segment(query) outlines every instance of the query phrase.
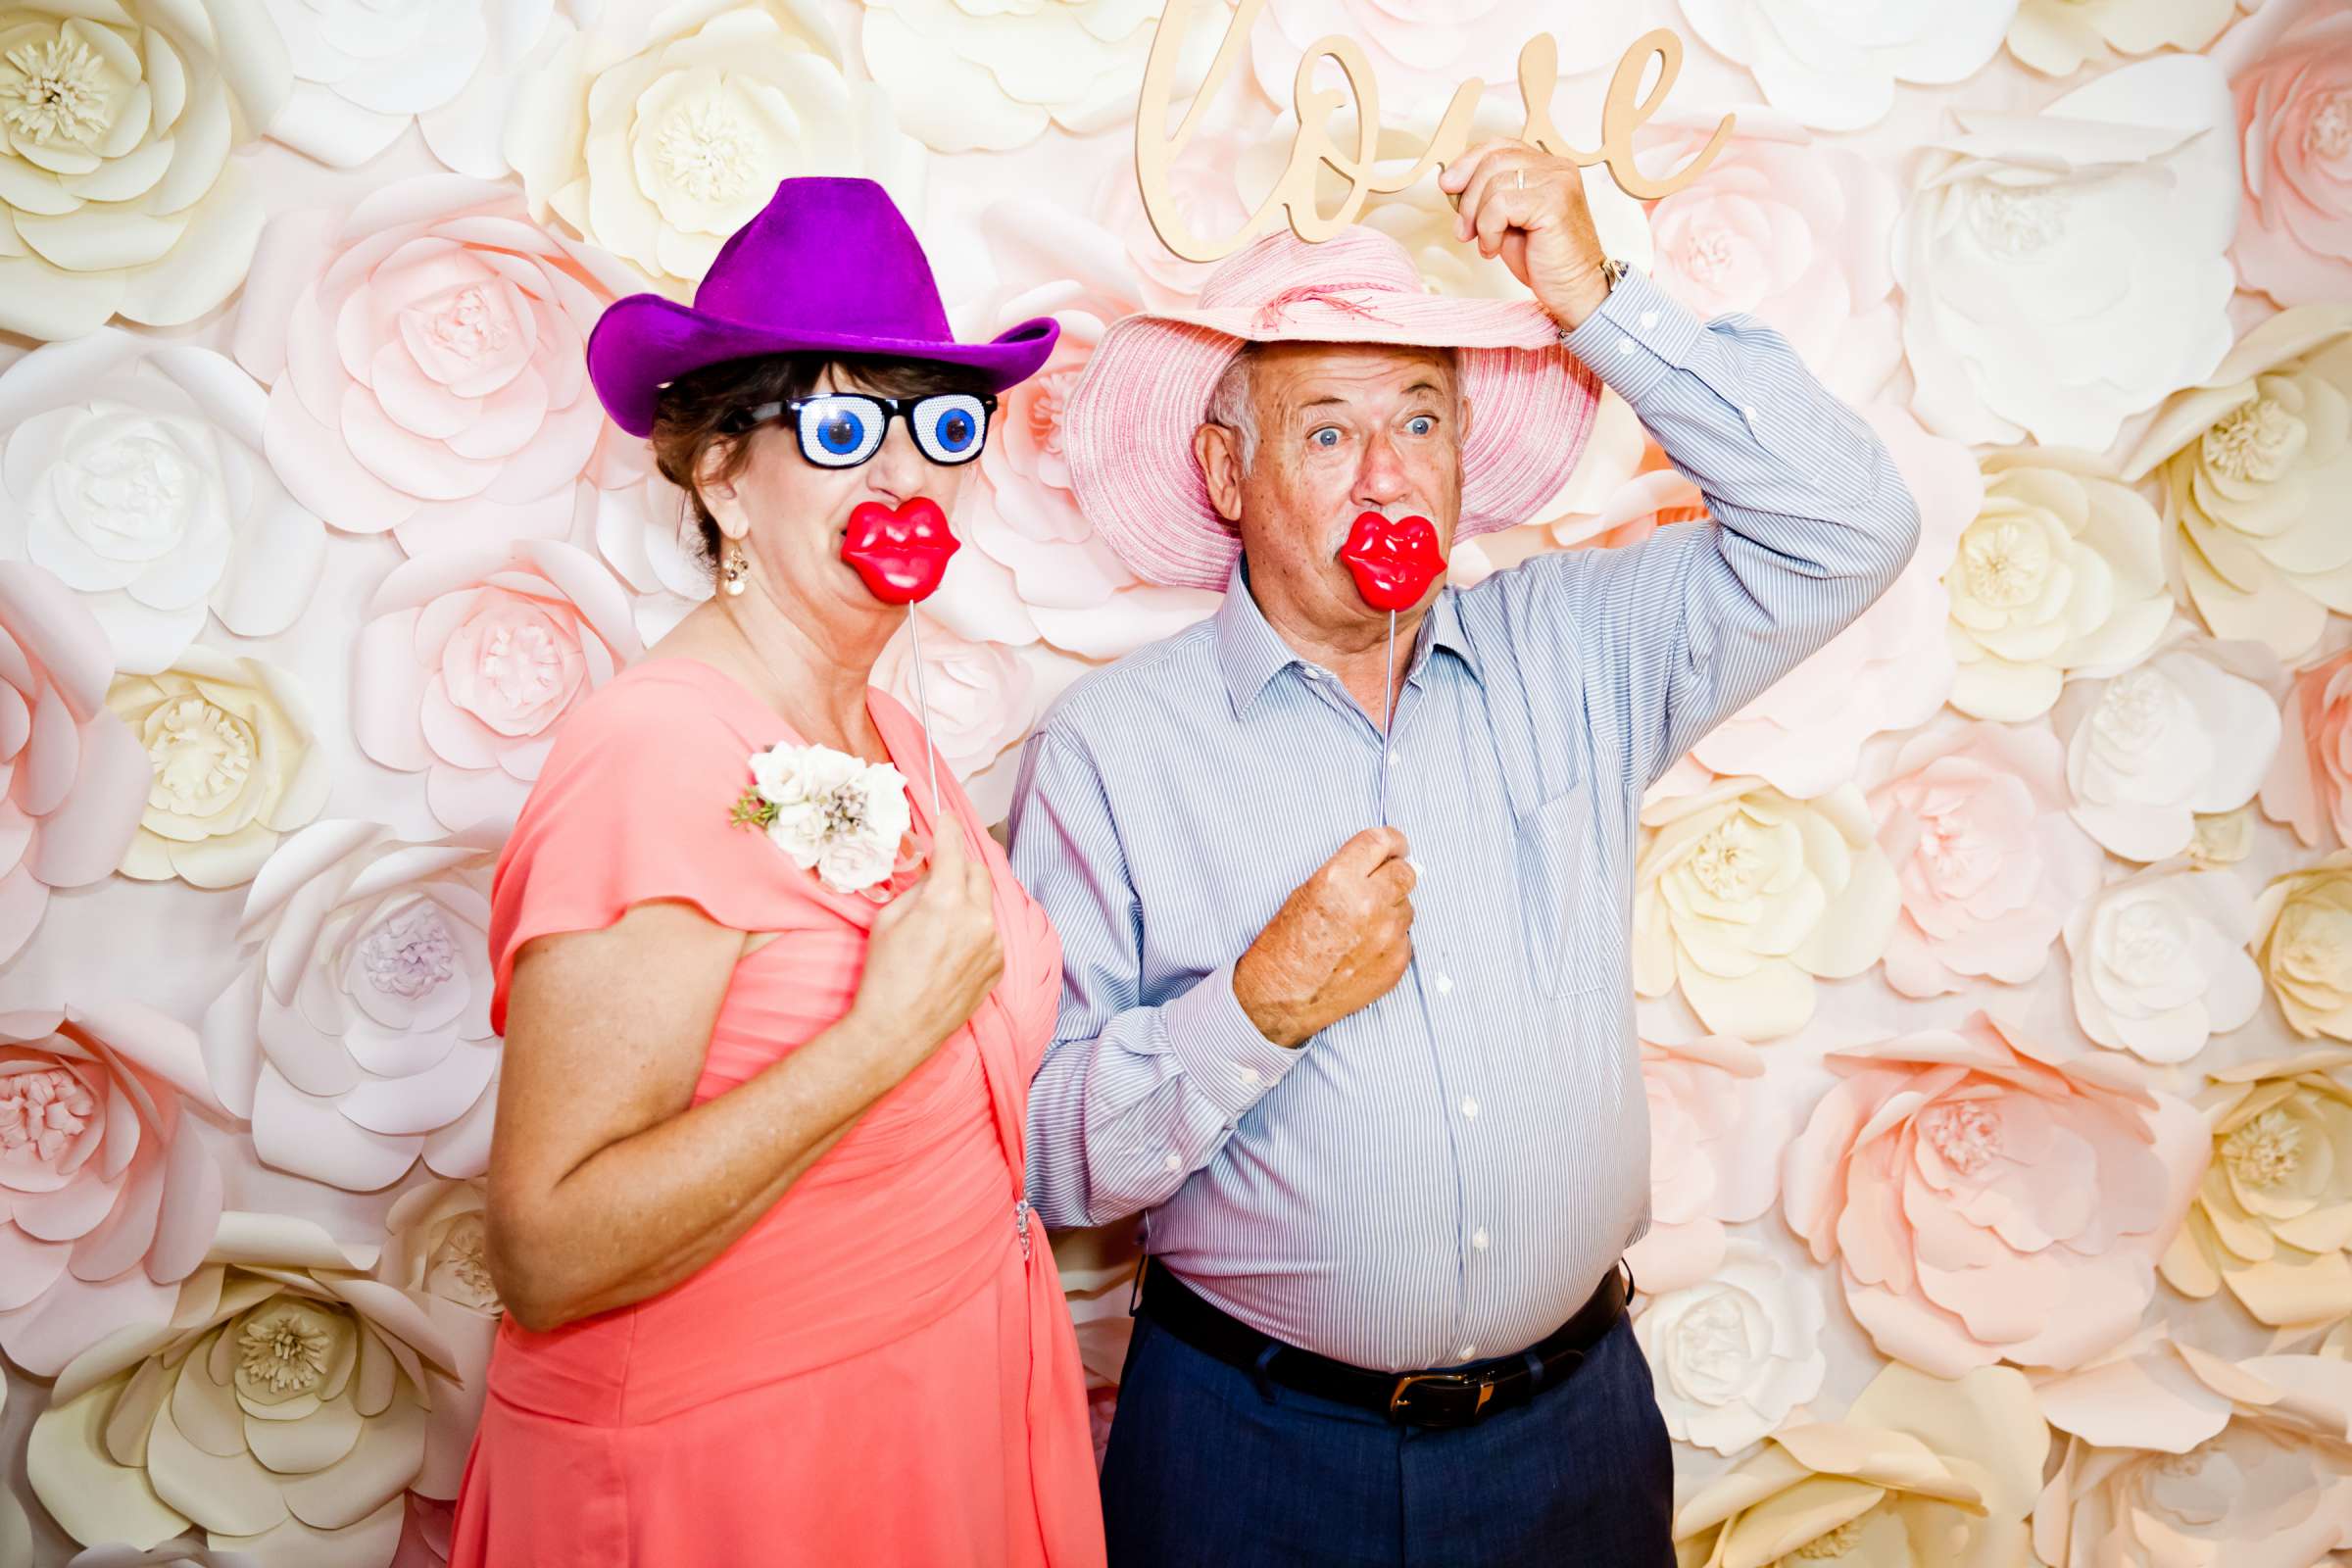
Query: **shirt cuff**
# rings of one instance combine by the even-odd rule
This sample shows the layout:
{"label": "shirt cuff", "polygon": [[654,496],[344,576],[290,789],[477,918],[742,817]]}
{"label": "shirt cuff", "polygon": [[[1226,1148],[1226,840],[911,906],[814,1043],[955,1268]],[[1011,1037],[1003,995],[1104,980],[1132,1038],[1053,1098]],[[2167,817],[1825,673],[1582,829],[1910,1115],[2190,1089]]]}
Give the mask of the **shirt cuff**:
{"label": "shirt cuff", "polygon": [[1610,291],[1600,307],[1562,339],[1567,349],[1639,412],[1643,397],[1686,364],[1704,323],[1640,271],[1628,270]]}
{"label": "shirt cuff", "polygon": [[1182,1068],[1189,1088],[1219,1110],[1228,1125],[1238,1120],[1304,1054],[1302,1051],[1285,1049],[1266,1039],[1244,1010],[1233,992],[1233,963],[1229,962],[1204,976],[1188,991],[1162,1006],[1162,1019],[1170,1051]]}

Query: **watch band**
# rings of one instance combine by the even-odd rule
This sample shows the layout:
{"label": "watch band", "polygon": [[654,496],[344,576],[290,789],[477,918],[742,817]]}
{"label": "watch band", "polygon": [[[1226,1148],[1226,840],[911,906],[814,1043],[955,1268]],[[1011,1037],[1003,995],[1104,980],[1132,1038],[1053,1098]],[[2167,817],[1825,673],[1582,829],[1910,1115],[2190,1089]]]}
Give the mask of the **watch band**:
{"label": "watch band", "polygon": [[[1608,292],[1612,292],[1631,270],[1631,264],[1619,258],[1607,257],[1601,265],[1601,273],[1608,286]],[[1573,334],[1571,329],[1563,327],[1558,329],[1559,342],[1564,346],[1569,342]]]}

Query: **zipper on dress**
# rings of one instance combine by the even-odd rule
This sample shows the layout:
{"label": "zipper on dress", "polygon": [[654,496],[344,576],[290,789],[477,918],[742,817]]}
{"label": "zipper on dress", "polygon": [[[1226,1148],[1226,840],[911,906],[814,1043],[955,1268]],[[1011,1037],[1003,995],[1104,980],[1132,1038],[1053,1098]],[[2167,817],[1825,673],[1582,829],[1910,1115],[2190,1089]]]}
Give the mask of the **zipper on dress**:
{"label": "zipper on dress", "polygon": [[1023,1257],[1025,1261],[1031,1257],[1033,1245],[1030,1232],[1030,1218],[1033,1208],[1028,1200],[1024,1197],[1014,1204],[1014,1218]]}

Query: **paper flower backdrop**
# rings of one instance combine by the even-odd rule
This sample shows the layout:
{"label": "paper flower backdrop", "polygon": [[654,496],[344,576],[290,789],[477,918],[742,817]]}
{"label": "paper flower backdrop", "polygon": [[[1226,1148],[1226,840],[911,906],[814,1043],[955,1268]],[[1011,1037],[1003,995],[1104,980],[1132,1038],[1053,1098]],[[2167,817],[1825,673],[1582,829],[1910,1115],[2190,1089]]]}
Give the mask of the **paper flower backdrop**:
{"label": "paper flower backdrop", "polygon": [[2235,1030],[2253,1017],[2264,996],[2260,974],[2245,949],[2254,928],[2254,903],[2244,883],[2227,871],[2157,866],[2108,883],[2070,911],[2065,928],[2076,1015],[2085,1034],[2102,1045],[2129,1051],[2153,1063],[2185,1062],[2206,1048],[2214,1034]]}
{"label": "paper flower backdrop", "polygon": [[2352,850],[2337,850],[2309,867],[2276,876],[2257,898],[2253,950],[2289,1027],[2299,1036],[2352,1041]]}
{"label": "paper flower backdrop", "polygon": [[2260,801],[2264,814],[2290,827],[2304,847],[2317,846],[2331,832],[2335,847],[2352,846],[2352,648],[2298,671],[2283,706],[2281,742],[2272,769],[2260,789]]}
{"label": "paper flower backdrop", "polygon": [[1784,1105],[1752,1092],[1766,1071],[1762,1054],[1740,1040],[1714,1035],[1672,1044],[1645,1039],[1641,1048],[1652,1152],[1651,1229],[1627,1254],[1642,1289],[1656,1296],[1697,1284],[1718,1271],[1726,1255],[1729,1224],[1750,1221],[1769,1210],[1777,1198],[1778,1162],[1794,1123]]}
{"label": "paper flower backdrop", "polygon": [[2234,255],[2242,279],[2283,306],[2352,299],[2352,14],[2312,0],[2269,0],[2283,25],[2267,14],[2248,35],[2261,41],[2229,51],[2245,165],[2245,195]]}
{"label": "paper flower backdrop", "polygon": [[1769,103],[1809,125],[1830,130],[1856,130],[1880,121],[1892,106],[1897,81],[1948,85],[1972,75],[1998,51],[2019,0],[1958,0],[1941,6],[1915,6],[1892,0],[1680,0],[1683,12],[1704,44],[1751,69]]}
{"label": "paper flower backdrop", "polygon": [[1744,1239],[1729,1245],[1713,1277],[1678,1286],[1638,1275],[1650,1299],[1635,1321],[1635,1332],[1651,1368],[1661,1409],[1671,1437],[1732,1455],[1784,1426],[1796,1406],[1818,1395],[1829,1363],[1818,1341],[1827,1315],[1812,1277]]}
{"label": "paper flower backdrop", "polygon": [[[2065,76],[2111,51],[2129,55],[2145,55],[2164,49],[2202,50],[2236,14],[2241,0],[2022,0],[2007,36],[2008,47],[2024,63],[2052,76]],[[2243,0],[2250,8],[2261,0]]]}
{"label": "paper flower backdrop", "polygon": [[454,1362],[448,1373],[427,1364],[424,1374],[432,1404],[423,1464],[413,1484],[413,1496],[454,1501],[486,1394],[486,1372],[503,1306],[488,1267],[484,1188],[479,1181],[449,1181],[409,1189],[386,1215],[386,1246],[375,1269],[376,1277],[419,1302],[449,1348]]}

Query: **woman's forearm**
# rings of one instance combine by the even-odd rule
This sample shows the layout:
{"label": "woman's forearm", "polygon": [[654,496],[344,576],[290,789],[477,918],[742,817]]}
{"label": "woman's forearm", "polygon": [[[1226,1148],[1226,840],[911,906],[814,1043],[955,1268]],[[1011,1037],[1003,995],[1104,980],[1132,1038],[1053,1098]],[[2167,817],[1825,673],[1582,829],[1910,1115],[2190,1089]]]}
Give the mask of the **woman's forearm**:
{"label": "woman's forearm", "polygon": [[769,1209],[918,1059],[892,1026],[851,1013],[741,1085],[599,1150],[538,1195],[493,1195],[489,1254],[506,1308],[527,1327],[541,1331],[656,1296],[704,1267]]}

